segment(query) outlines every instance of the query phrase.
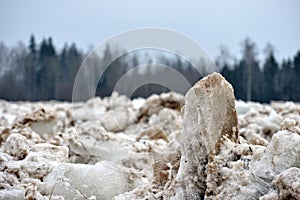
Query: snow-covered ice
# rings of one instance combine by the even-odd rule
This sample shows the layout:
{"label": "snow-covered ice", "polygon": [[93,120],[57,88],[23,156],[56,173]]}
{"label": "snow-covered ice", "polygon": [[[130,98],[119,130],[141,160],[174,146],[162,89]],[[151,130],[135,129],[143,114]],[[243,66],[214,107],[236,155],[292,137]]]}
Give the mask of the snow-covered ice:
{"label": "snow-covered ice", "polygon": [[97,97],[84,102],[71,103],[65,102],[14,102],[0,101],[0,199],[155,199],[260,199],[264,200],[275,199],[299,199],[300,149],[300,104],[292,102],[273,102],[269,104],[262,104],[251,102],[235,101],[231,85],[220,74],[214,73],[195,84],[185,96],[173,92],[150,96],[147,100],[141,98],[132,100],[114,91],[111,97],[101,98]]}

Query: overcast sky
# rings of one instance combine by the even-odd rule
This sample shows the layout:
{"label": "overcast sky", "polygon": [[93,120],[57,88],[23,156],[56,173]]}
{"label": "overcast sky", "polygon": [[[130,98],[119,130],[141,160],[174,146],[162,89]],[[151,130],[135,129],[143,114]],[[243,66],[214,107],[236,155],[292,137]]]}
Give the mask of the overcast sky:
{"label": "overcast sky", "polygon": [[217,56],[220,45],[226,45],[236,56],[240,51],[240,41],[247,36],[253,39],[258,45],[260,53],[267,42],[271,42],[276,48],[276,54],[279,59],[294,55],[300,48],[300,0],[294,0],[230,0],[185,1],[167,0],[156,1],[152,0],[135,0],[79,1],[75,0],[59,1],[24,0],[20,1],[12,0],[0,0],[0,40],[10,45],[15,44],[19,41],[28,42],[30,34],[34,33],[38,42],[44,37],[52,36],[56,46],[61,47],[65,42],[69,43],[74,42],[84,50],[90,45],[96,45],[108,38],[121,32],[141,27],[161,27],[175,30],[191,37],[204,47],[213,58]]}

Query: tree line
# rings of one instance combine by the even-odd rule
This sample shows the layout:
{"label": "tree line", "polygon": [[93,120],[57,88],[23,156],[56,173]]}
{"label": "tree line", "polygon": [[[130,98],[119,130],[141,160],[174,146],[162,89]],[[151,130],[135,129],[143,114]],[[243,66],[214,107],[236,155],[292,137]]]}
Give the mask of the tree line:
{"label": "tree line", "polygon": [[75,76],[84,56],[82,52],[78,50],[75,44],[65,45],[59,54],[53,44],[51,37],[47,39],[43,39],[39,45],[35,41],[33,34],[30,38],[29,45],[27,46],[20,42],[16,47],[10,48],[1,43],[0,44],[0,98],[8,100],[26,100],[30,101],[51,100],[71,100],[72,88]]}
{"label": "tree line", "polygon": [[[78,70],[83,60],[89,54],[78,49],[74,43],[70,45],[66,44],[62,49],[58,50],[54,45],[51,37],[45,38],[38,44],[35,39],[34,35],[31,35],[28,45],[21,43],[14,47],[9,47],[0,41],[0,99],[13,100],[39,101],[44,100],[56,100],[71,101],[74,82]],[[269,102],[272,100],[281,100],[300,101],[300,88],[297,83],[300,76],[300,52],[299,50],[293,58],[289,58],[280,62],[276,59],[273,46],[268,44],[265,49],[265,58],[263,62],[259,62],[256,44],[248,38],[242,42],[242,56],[239,60],[229,54],[229,50],[224,47],[221,48],[219,57],[215,60],[220,72],[233,85],[237,99],[257,101],[260,102]],[[102,54],[91,58],[88,63],[90,78],[86,79],[97,84],[96,95],[103,97],[110,95],[116,84],[124,74],[128,77],[127,81],[122,85],[123,91],[128,90],[140,81],[144,79],[149,79],[149,84],[144,85],[136,89],[130,97],[146,97],[153,93],[159,93],[168,91],[168,88],[178,88],[178,92],[184,93],[187,90],[170,74],[166,68],[156,67],[157,63],[173,68],[186,78],[191,85],[201,78],[209,66],[204,60],[199,59],[203,68],[202,73],[198,71],[186,60],[178,55],[167,52],[156,52],[149,50],[142,52],[137,51],[126,53],[111,63],[99,80],[92,80],[93,75],[97,74],[97,70],[107,64],[116,53],[123,50],[107,46]],[[162,80],[166,80],[168,87],[154,83],[150,83],[153,76]],[[147,66],[141,71],[137,70],[131,70],[143,64]]]}
{"label": "tree line", "polygon": [[298,51],[294,57],[285,59],[281,63],[277,60],[274,54],[274,48],[271,44],[267,44],[264,50],[265,58],[261,64],[257,58],[257,51],[256,44],[248,38],[242,42],[242,57],[240,60],[236,60],[230,63],[230,56],[228,56],[228,50],[221,50],[221,55],[217,63],[222,66],[222,75],[233,85],[235,92],[236,99],[248,100],[267,103],[273,100],[294,101],[300,102],[300,89],[299,85],[300,69],[300,51]]}

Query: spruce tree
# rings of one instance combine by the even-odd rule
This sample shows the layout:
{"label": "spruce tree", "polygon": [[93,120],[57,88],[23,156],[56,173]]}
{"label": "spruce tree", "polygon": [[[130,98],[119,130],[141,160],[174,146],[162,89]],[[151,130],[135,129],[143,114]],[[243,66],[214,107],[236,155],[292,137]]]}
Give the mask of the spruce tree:
{"label": "spruce tree", "polygon": [[271,100],[275,100],[277,97],[275,89],[275,78],[277,74],[278,68],[278,64],[275,58],[274,53],[274,48],[270,45],[269,44],[266,48],[266,58],[265,62],[263,66],[263,75],[264,79],[263,88],[263,101],[266,102],[270,102]]}

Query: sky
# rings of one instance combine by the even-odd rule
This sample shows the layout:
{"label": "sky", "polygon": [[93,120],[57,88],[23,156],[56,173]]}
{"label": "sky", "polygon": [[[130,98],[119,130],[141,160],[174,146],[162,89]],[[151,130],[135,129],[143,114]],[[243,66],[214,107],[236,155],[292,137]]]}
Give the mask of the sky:
{"label": "sky", "polygon": [[258,44],[258,53],[262,54],[262,50],[269,41],[276,47],[276,55],[280,60],[294,55],[300,48],[300,0],[227,0],[187,1],[165,0],[161,1],[151,0],[113,0],[107,1],[93,0],[89,1],[69,0],[54,1],[28,0],[0,0],[0,40],[9,45],[13,45],[20,41],[28,43],[30,34],[34,34],[39,43],[43,37],[52,37],[55,45],[60,48],[66,43],[75,42],[81,49],[86,50],[91,46],[96,46],[111,37],[122,32],[143,27],[158,27],[170,29],[177,31],[192,38],[203,47],[212,58],[216,58],[221,44],[227,46],[232,54],[238,57],[241,52],[241,41],[247,37],[249,37]]}

